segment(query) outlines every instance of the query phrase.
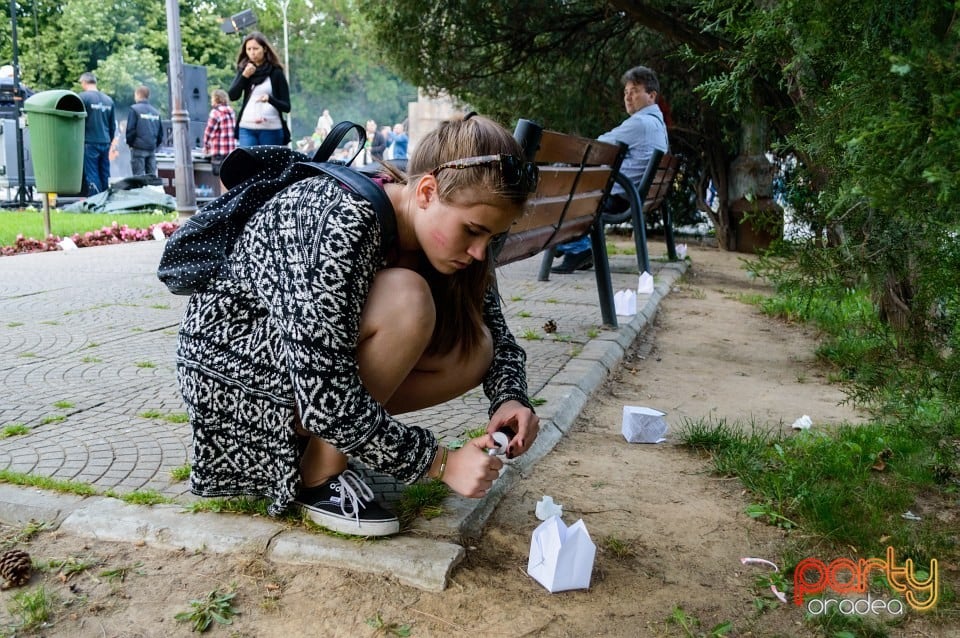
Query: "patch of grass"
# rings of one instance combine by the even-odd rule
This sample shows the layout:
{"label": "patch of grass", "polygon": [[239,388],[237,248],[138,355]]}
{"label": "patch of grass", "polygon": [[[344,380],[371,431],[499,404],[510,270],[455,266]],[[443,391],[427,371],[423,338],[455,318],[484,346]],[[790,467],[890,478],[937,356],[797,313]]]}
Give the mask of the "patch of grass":
{"label": "patch of grass", "polygon": [[52,618],[56,601],[55,594],[48,591],[41,585],[36,588],[16,593],[8,604],[8,611],[17,621],[17,628],[21,629],[26,632],[30,632],[43,626]]}
{"label": "patch of grass", "polygon": [[634,557],[636,553],[631,542],[623,540],[614,536],[606,536],[600,540],[600,545],[604,552],[608,553],[617,560],[622,560]]}
{"label": "patch of grass", "polygon": [[21,528],[12,528],[0,527],[4,532],[0,540],[0,548],[6,549],[21,544],[28,543],[41,532],[53,527],[53,522],[31,520]]}
{"label": "patch of grass", "polygon": [[15,322],[9,322],[5,325],[9,328],[13,328],[18,327],[25,325],[23,322],[19,322],[13,321]]}
{"label": "patch of grass", "polygon": [[779,429],[766,429],[753,422],[747,424],[702,420],[683,422],[678,435],[683,445],[709,455],[715,474],[739,478],[751,494],[754,502],[746,511],[750,516],[787,530],[802,528],[814,544],[819,538],[841,546],[855,547],[861,555],[883,556],[888,545],[894,545],[919,564],[926,564],[940,552],[945,554],[956,553],[946,534],[937,537],[930,529],[902,519],[901,515],[913,505],[918,491],[934,489],[933,454],[915,430],[900,424],[869,423],[856,426],[842,425],[830,431],[816,429],[785,434]]}
{"label": "patch of grass", "polygon": [[523,297],[522,296],[514,295],[515,296],[511,296],[510,301],[515,302],[522,301],[523,299]]}
{"label": "patch of grass", "polygon": [[162,303],[157,303],[159,304],[154,304],[150,306],[149,307],[153,309],[162,309],[164,310],[169,309],[172,307],[168,304]]}
{"label": "patch of grass", "polygon": [[53,423],[57,423],[65,421],[67,417],[63,415],[55,415],[51,416],[45,417],[41,420],[41,425],[45,425]]}
{"label": "patch of grass", "polygon": [[667,623],[675,625],[682,630],[684,635],[688,638],[717,638],[728,635],[733,629],[733,625],[728,621],[720,623],[715,626],[708,632],[704,633],[699,630],[701,622],[698,618],[685,612],[681,606],[677,605],[673,609],[667,619]]}
{"label": "patch of grass", "polygon": [[632,244],[627,244],[619,245],[607,242],[606,247],[608,255],[636,255],[636,247]]}
{"label": "patch of grass", "polygon": [[835,606],[825,613],[817,616],[806,615],[805,619],[808,623],[819,627],[824,635],[833,638],[888,638],[890,632],[880,621],[856,615],[851,615],[840,613]]}
{"label": "patch of grass", "polygon": [[537,341],[542,340],[543,337],[535,330],[527,329],[520,336],[522,339],[534,341],[535,340]]}
{"label": "patch of grass", "polygon": [[186,412],[164,413],[157,410],[148,410],[137,415],[141,417],[149,419],[161,419],[168,422],[177,424],[189,422],[189,416]]}
{"label": "patch of grass", "polygon": [[45,320],[45,321],[38,322],[45,325],[60,325],[60,322],[55,320]]}
{"label": "patch of grass", "polygon": [[544,398],[534,397],[530,399],[530,402],[532,406],[536,407],[544,405],[547,401],[548,400]]}
{"label": "patch of grass", "polygon": [[68,409],[74,407],[74,404],[71,402],[62,400],[54,403],[54,407],[61,409]]}
{"label": "patch of grass", "polygon": [[[50,227],[53,234],[62,237],[68,237],[78,233],[100,230],[105,227],[110,227],[114,222],[132,229],[146,229],[155,224],[165,221],[176,221],[178,217],[177,211],[167,211],[117,214],[113,213],[74,213],[58,209],[50,209]],[[0,246],[14,245],[17,235],[39,239],[44,239],[44,230],[43,217],[38,210],[27,209],[18,211],[7,211],[0,215]]]}
{"label": "patch of grass", "polygon": [[600,331],[596,328],[592,328],[587,330],[587,336],[592,339],[597,337],[598,335],[599,337]]}
{"label": "patch of grass", "polygon": [[81,496],[91,496],[97,494],[97,490],[89,484],[75,481],[64,480],[15,472],[8,469],[0,469],[0,482],[24,486],[29,486],[64,493],[75,494]]}
{"label": "patch of grass", "polygon": [[233,605],[233,600],[237,593],[235,585],[228,591],[223,591],[216,589],[206,594],[204,598],[190,600],[190,610],[175,614],[174,618],[179,622],[189,622],[192,626],[192,631],[202,633],[210,629],[214,622],[223,625],[229,625],[233,622],[232,618],[240,613]]}
{"label": "patch of grass", "polygon": [[139,361],[135,362],[135,366],[139,368],[156,368],[157,364],[153,362],[149,361]]}
{"label": "patch of grass", "polygon": [[118,496],[123,501],[130,504],[139,505],[154,505],[163,503],[167,504],[177,502],[173,499],[165,496],[154,490],[135,490],[135,491]]}
{"label": "patch of grass", "polygon": [[31,429],[22,423],[15,423],[4,427],[0,433],[0,439],[8,438],[12,436],[16,436],[28,434]]}
{"label": "patch of grass", "polygon": [[532,316],[532,314],[528,311],[519,311],[517,314],[518,317],[524,318],[528,318]]}
{"label": "patch of grass", "polygon": [[479,426],[477,427],[468,429],[463,432],[463,437],[467,439],[471,439],[476,438],[482,436],[486,433],[486,426]]}
{"label": "patch of grass", "polygon": [[189,479],[191,468],[191,464],[187,463],[170,470],[171,479],[177,482],[181,482]]}
{"label": "patch of grass", "polygon": [[39,356],[36,353],[27,351],[29,352],[24,352],[17,355],[21,358],[35,358]]}
{"label": "patch of grass", "polygon": [[143,563],[140,560],[132,565],[126,565],[101,571],[98,575],[110,582],[115,583],[123,583],[130,574],[145,575],[145,572],[141,570]]}
{"label": "patch of grass", "polygon": [[79,556],[72,556],[61,559],[50,559],[42,566],[45,570],[55,572],[63,583],[76,575],[82,573],[99,565],[99,559],[88,558]]}
{"label": "patch of grass", "polygon": [[439,516],[443,513],[442,502],[450,493],[449,488],[441,481],[432,480],[427,482],[414,484],[405,487],[397,504],[397,515],[403,528],[408,527],[416,517],[422,517],[429,519]]}
{"label": "patch of grass", "polygon": [[86,356],[81,359],[81,362],[86,363],[101,363],[102,359],[95,357],[90,356]]}
{"label": "patch of grass", "polygon": [[394,622],[388,622],[383,619],[381,613],[377,612],[376,616],[371,618],[366,619],[365,623],[376,631],[376,635],[383,636],[393,636],[399,638],[405,638],[411,636],[412,627],[407,624],[401,624]]}
{"label": "patch of grass", "polygon": [[261,516],[268,516],[267,510],[270,500],[262,498],[240,497],[232,497],[230,498],[210,498],[193,502],[186,506],[186,510],[193,513],[202,512],[227,513],[237,513]]}

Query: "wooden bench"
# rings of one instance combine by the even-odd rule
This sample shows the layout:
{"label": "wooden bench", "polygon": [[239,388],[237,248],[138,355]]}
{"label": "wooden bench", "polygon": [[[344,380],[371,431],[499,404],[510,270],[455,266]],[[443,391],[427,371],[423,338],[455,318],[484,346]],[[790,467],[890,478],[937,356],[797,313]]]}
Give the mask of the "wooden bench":
{"label": "wooden bench", "polygon": [[540,170],[540,181],[536,192],[528,202],[528,211],[492,249],[494,264],[500,266],[531,257],[547,249],[538,278],[542,282],[548,280],[554,246],[589,234],[594,257],[594,267],[603,323],[612,327],[617,326],[610,272],[599,207],[612,187],[626,151],[626,145],[614,145],[591,139],[545,130],[531,121],[520,119],[513,135],[524,147],[528,160],[536,162]]}
{"label": "wooden bench", "polygon": [[645,218],[659,211],[663,222],[668,257],[671,261],[677,259],[672,223],[667,197],[675,179],[680,163],[679,157],[655,150],[639,184],[635,184],[623,174],[616,175],[616,183],[625,189],[624,195],[630,204],[626,211],[615,214],[604,212],[601,218],[602,226],[631,222],[634,229],[634,235],[639,271],[650,272],[649,257],[646,244]]}

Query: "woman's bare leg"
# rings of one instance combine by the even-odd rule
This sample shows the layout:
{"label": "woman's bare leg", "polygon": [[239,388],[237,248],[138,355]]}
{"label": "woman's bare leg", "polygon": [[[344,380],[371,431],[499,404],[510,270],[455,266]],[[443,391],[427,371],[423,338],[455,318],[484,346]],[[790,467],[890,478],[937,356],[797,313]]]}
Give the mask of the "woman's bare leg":
{"label": "woman's bare leg", "polygon": [[[414,271],[401,268],[390,268],[382,271],[376,276],[361,317],[358,357],[360,377],[367,390],[375,400],[385,405],[409,376],[422,357],[433,333],[436,317],[433,299],[426,281]],[[347,457],[331,445],[312,436],[301,459],[301,473],[303,484],[308,487],[320,484],[347,469]],[[309,433],[298,427],[299,434]]]}
{"label": "woman's bare leg", "polygon": [[[468,358],[462,358],[460,347],[446,354],[431,356],[423,356],[384,405],[389,413],[394,415],[421,409],[442,403],[462,395],[479,385],[492,364],[493,354],[492,337],[484,325],[482,345]],[[361,358],[361,374],[363,369],[363,362]]]}

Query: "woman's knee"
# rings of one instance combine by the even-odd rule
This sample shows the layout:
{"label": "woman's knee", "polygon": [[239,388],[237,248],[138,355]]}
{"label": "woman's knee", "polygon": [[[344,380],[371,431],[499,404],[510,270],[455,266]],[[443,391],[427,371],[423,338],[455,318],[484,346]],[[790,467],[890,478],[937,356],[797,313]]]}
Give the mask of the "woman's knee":
{"label": "woman's knee", "polygon": [[400,330],[411,335],[424,335],[429,339],[433,332],[436,321],[436,309],[429,286],[425,279],[414,271],[404,268],[388,268],[377,273],[361,317],[361,340],[386,328],[394,332]]}

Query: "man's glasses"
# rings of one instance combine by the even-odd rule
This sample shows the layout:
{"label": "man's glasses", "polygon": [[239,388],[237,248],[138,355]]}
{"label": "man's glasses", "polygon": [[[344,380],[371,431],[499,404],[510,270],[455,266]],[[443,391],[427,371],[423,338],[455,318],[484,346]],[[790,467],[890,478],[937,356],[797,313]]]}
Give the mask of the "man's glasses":
{"label": "man's glasses", "polygon": [[505,186],[514,188],[519,187],[525,191],[531,193],[535,191],[539,180],[539,170],[536,164],[522,160],[514,155],[498,154],[469,157],[451,161],[441,164],[430,173],[435,176],[442,170],[447,168],[460,169],[493,164],[499,165],[502,179]]}

